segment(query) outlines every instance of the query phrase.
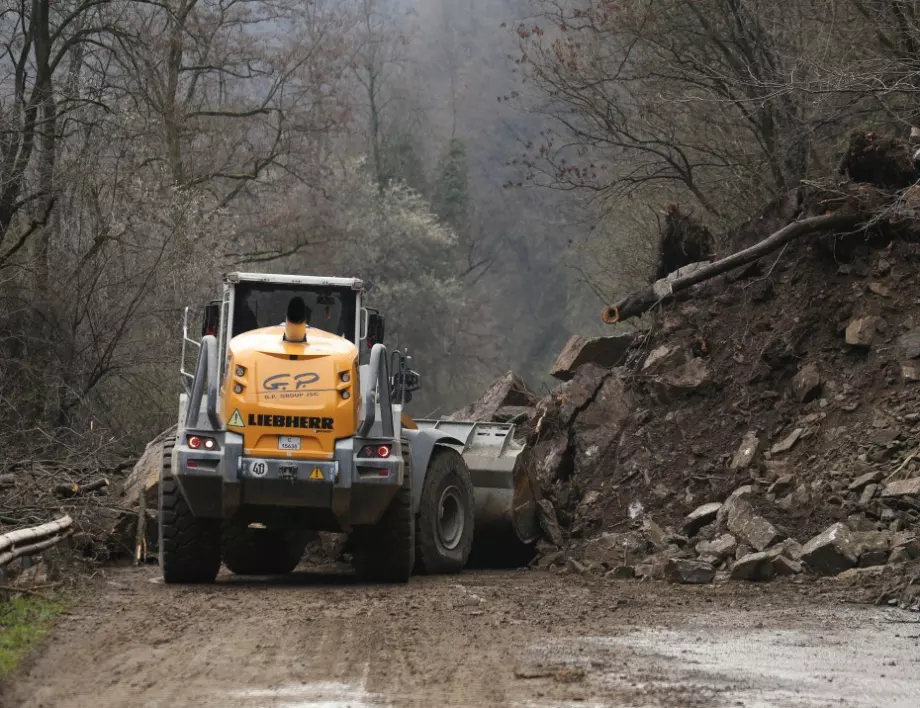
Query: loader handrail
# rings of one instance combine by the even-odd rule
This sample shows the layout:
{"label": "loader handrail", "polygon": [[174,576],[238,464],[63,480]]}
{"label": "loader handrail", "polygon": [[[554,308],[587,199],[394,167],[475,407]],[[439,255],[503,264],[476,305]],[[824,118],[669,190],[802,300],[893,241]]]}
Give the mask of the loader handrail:
{"label": "loader handrail", "polygon": [[378,343],[372,347],[368,368],[369,375],[362,385],[365,389],[362,395],[362,410],[361,421],[357,433],[358,437],[366,437],[375,423],[376,417],[376,406],[379,394],[382,422],[382,436],[386,438],[394,438],[394,423],[390,395],[387,351],[385,345]]}
{"label": "loader handrail", "polygon": [[217,411],[217,393],[218,389],[217,372],[217,341],[213,335],[207,335],[201,339],[200,350],[185,422],[186,428],[192,428],[197,427],[205,381],[208,387],[207,412],[208,418],[214,430],[221,429],[221,424]]}

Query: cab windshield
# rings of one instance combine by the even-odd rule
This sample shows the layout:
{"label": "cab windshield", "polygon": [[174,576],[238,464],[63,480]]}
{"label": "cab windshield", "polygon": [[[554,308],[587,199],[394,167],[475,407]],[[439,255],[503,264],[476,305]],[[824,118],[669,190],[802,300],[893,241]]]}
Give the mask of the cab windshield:
{"label": "cab windshield", "polygon": [[353,290],[345,288],[252,282],[240,282],[235,288],[232,336],[263,327],[284,324],[289,300],[295,296],[302,297],[307,307],[307,325],[345,338],[354,343],[356,295]]}

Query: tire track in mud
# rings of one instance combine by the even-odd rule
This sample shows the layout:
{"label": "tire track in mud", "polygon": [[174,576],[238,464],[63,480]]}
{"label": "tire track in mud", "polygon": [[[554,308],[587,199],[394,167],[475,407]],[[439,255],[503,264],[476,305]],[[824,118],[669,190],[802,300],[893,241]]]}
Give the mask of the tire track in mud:
{"label": "tire track in mud", "polygon": [[429,708],[611,708],[615,706],[845,706],[920,706],[920,631],[902,631],[913,617],[889,610],[843,606],[807,587],[789,585],[684,587],[639,583],[610,583],[521,571],[469,572],[456,576],[415,578],[406,586],[362,585],[342,572],[308,573],[263,580],[223,576],[216,585],[184,588],[159,584],[156,568],[113,571],[55,631],[41,654],[3,689],[0,702],[5,708]]}

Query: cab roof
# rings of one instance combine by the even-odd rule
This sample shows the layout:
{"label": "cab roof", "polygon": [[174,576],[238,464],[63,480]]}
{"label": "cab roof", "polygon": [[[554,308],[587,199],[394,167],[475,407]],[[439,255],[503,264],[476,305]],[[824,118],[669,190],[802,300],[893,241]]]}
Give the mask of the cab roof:
{"label": "cab roof", "polygon": [[234,272],[223,274],[223,282],[227,284],[237,284],[241,282],[250,282],[288,284],[334,287],[347,288],[358,291],[367,291],[367,285],[359,278],[347,278],[278,274]]}

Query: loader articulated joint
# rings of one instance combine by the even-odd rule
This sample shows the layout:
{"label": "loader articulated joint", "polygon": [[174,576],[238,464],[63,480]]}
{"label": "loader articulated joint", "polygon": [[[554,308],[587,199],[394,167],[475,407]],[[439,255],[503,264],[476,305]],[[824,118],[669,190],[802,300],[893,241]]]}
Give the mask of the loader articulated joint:
{"label": "loader articulated joint", "polygon": [[213,335],[207,335],[202,339],[189,405],[186,416],[185,427],[191,429],[197,428],[201,405],[201,401],[206,384],[207,386],[207,415],[213,430],[218,430],[222,427],[217,411],[218,385],[217,358],[217,341]]}
{"label": "loader articulated joint", "polygon": [[362,414],[357,433],[357,437],[367,437],[376,421],[376,407],[379,399],[382,421],[382,432],[381,437],[390,439],[394,437],[394,424],[390,393],[390,383],[387,368],[388,360],[386,346],[378,343],[372,347],[368,370],[369,374],[362,384],[365,389],[362,393]]}

